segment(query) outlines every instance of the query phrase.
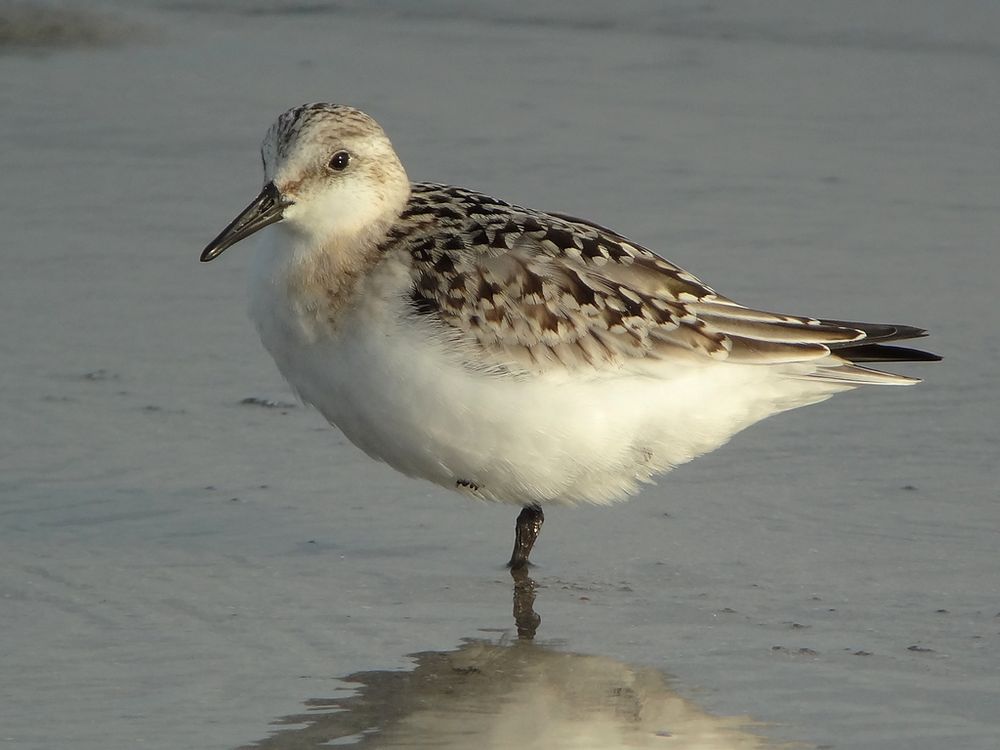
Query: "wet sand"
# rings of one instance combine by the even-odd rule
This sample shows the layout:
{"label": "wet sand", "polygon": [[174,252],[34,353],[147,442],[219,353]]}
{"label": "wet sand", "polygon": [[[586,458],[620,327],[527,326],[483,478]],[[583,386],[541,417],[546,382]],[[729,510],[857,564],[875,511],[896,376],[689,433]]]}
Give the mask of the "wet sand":
{"label": "wet sand", "polygon": [[[1000,735],[1000,580],[996,294],[1000,284],[1000,13],[994,3],[848,2],[827,5],[644,3],[613,11],[602,3],[548,2],[533,10],[448,3],[189,2],[96,2],[80,33],[40,32],[33,20],[0,35],[3,251],[0,392],[0,745],[26,749],[309,747],[330,741],[388,748],[419,740],[449,747],[503,747],[519,724],[510,703],[537,694],[553,709],[531,714],[538,748],[581,735],[575,748],[672,739],[675,747],[752,747],[789,742],[840,748],[993,750]],[[766,421],[619,507],[552,510],[535,552],[535,610],[542,620],[533,643],[517,644],[510,577],[504,569],[516,508],[478,505],[370,462],[287,391],[246,317],[246,248],[206,267],[196,261],[201,248],[259,189],[258,142],[275,114],[310,100],[335,100],[365,108],[387,128],[412,178],[465,184],[520,203],[589,217],[658,250],[737,301],[783,311],[926,326],[944,363],[904,369],[927,380],[910,389],[870,389]],[[304,728],[308,707],[332,708],[348,711]],[[706,740],[686,720],[719,730]],[[427,699],[418,711],[406,682]]]}

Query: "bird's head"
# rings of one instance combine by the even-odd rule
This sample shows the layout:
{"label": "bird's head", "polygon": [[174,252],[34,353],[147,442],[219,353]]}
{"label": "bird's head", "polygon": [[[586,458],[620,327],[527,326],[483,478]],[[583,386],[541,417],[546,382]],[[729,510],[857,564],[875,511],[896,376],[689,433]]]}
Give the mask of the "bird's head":
{"label": "bird's head", "polygon": [[395,219],[409,196],[409,181],[389,139],[375,120],[359,110],[341,105],[319,103],[300,106],[283,113],[268,130],[261,147],[264,170],[264,185],[259,195],[202,251],[201,260],[208,263],[229,247],[269,225],[281,222],[283,227],[298,234],[309,245],[323,245],[334,239],[355,237],[371,228]]}

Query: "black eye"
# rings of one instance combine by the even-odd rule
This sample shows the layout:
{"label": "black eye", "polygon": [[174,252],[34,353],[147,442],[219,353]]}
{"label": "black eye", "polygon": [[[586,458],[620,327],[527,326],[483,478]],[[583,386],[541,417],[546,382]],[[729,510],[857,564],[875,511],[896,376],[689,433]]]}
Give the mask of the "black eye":
{"label": "black eye", "polygon": [[346,151],[338,151],[333,156],[330,161],[328,166],[335,171],[342,171],[347,168],[350,162],[350,154]]}

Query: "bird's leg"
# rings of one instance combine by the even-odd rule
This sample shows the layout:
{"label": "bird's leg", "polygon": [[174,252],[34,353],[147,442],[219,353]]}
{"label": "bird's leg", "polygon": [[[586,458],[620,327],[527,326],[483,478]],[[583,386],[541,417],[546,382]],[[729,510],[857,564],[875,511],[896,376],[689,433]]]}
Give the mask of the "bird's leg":
{"label": "bird's leg", "polygon": [[525,568],[529,563],[529,556],[544,521],[544,515],[540,506],[536,504],[523,507],[516,521],[515,540],[513,551],[508,567],[514,570]]}

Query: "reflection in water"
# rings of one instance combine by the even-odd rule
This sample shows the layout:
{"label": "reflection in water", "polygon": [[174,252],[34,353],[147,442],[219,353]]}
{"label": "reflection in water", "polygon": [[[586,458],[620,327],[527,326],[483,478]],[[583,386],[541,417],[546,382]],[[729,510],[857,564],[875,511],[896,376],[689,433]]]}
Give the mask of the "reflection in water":
{"label": "reflection in water", "polygon": [[534,610],[534,605],[537,588],[536,582],[528,576],[527,572],[523,567],[511,570],[511,575],[514,581],[513,592],[513,612],[518,638],[524,640],[532,640],[541,621],[540,617]]}
{"label": "reflection in water", "polygon": [[663,674],[652,668],[634,666],[606,657],[557,652],[532,641],[540,619],[532,609],[537,585],[524,572],[514,576],[514,617],[520,639],[510,644],[470,640],[455,651],[415,653],[416,667],[411,671],[374,671],[355,673],[343,679],[354,684],[354,693],[345,697],[307,701],[308,713],[286,717],[275,723],[289,727],[251,746],[273,750],[302,750],[321,747],[399,748],[437,748],[443,750],[535,750],[641,748],[665,748],[693,750],[747,750],[774,746],[748,730],[749,717],[714,717],[671,690]]}

